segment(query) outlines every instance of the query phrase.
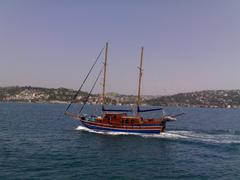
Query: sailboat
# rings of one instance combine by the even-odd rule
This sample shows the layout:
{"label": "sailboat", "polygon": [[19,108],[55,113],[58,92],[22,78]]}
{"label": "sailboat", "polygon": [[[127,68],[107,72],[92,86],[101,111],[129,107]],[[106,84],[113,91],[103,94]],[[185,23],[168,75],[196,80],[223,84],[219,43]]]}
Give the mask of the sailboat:
{"label": "sailboat", "polygon": [[[120,109],[108,109],[105,107],[106,103],[105,91],[106,83],[108,54],[108,43],[106,43],[105,50],[103,74],[102,103],[102,113],[100,117],[94,114],[89,116],[90,115],[75,114],[67,111],[71,105],[71,102],[65,112],[65,116],[66,115],[72,118],[80,121],[83,126],[90,129],[95,131],[106,132],[115,132],[134,133],[155,134],[159,134],[165,131],[166,125],[167,122],[176,120],[176,117],[182,115],[183,113],[175,115],[162,115],[158,118],[144,118],[141,114],[145,112],[158,111],[164,110],[162,108],[146,109],[140,109],[141,101],[141,84],[143,71],[142,67],[143,63],[143,53],[144,49],[142,46],[141,50],[140,63],[139,69],[138,88],[137,98],[135,112],[132,116],[132,110]],[[93,67],[93,65],[88,74],[84,80],[79,90],[81,89],[91,71]],[[100,72],[95,82],[93,87],[94,87],[101,73]],[[81,112],[87,102],[85,102],[80,111]],[[97,64],[95,60],[94,65]],[[91,93],[93,89],[92,87]],[[76,98],[76,94],[74,98]]]}

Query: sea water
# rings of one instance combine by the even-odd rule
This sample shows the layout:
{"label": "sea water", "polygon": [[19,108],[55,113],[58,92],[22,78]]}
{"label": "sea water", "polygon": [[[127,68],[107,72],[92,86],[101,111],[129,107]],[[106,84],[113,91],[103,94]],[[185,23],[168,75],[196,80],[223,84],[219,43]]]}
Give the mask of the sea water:
{"label": "sea water", "polygon": [[[167,108],[166,113],[174,114],[183,112],[187,113],[183,116],[179,117],[177,121],[168,123],[166,132],[157,135],[96,132],[81,126],[79,122],[71,119],[63,115],[66,105],[51,104],[32,104],[0,103],[0,179],[240,179],[240,109],[234,109]],[[87,106],[87,113],[95,113],[98,106]],[[145,116],[157,116],[160,114],[154,113],[149,113]]]}

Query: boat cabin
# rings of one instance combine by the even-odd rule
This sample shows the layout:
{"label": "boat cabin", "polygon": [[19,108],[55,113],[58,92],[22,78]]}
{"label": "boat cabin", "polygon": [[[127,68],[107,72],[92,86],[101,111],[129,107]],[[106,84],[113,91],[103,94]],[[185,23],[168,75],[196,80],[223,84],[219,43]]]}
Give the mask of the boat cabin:
{"label": "boat cabin", "polygon": [[105,113],[102,118],[97,118],[97,122],[100,123],[116,125],[132,125],[141,124],[142,120],[142,117],[134,116],[128,116],[127,113]]}

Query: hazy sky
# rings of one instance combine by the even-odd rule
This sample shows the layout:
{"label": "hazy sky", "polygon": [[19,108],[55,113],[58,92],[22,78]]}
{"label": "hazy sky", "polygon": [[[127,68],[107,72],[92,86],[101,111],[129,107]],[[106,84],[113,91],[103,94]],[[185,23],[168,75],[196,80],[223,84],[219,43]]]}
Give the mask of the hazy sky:
{"label": "hazy sky", "polygon": [[[107,91],[131,94],[136,94],[139,58],[140,58],[140,47],[144,45],[144,70],[142,94],[168,94],[198,90],[215,89],[240,89],[240,0],[234,0],[117,0],[65,0],[41,0],[37,1],[15,0],[0,0],[0,86],[25,85],[48,87],[63,87],[77,89],[105,42],[109,41],[109,60],[107,86]],[[97,75],[98,67],[93,72]],[[91,86],[87,85],[85,91]]]}

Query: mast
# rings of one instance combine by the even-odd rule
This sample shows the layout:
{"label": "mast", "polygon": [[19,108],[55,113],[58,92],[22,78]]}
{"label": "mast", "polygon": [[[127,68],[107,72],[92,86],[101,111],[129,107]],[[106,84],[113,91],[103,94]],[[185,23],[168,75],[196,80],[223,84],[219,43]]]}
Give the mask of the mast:
{"label": "mast", "polygon": [[[140,98],[141,94],[141,84],[142,74],[142,70],[143,56],[143,52],[144,48],[142,46],[141,51],[140,66],[139,68],[138,66],[139,70],[139,74],[138,89],[137,104],[137,109],[138,109],[139,109],[139,108],[141,101],[141,96]],[[137,117],[139,114],[138,110],[137,111]]]}
{"label": "mast", "polygon": [[107,65],[108,51],[108,43],[107,41],[105,49],[105,53],[104,68],[104,73],[103,84],[102,99],[102,103],[104,106],[105,102],[105,93],[106,79],[106,69]]}

